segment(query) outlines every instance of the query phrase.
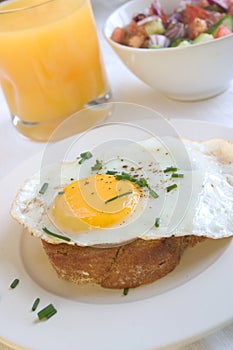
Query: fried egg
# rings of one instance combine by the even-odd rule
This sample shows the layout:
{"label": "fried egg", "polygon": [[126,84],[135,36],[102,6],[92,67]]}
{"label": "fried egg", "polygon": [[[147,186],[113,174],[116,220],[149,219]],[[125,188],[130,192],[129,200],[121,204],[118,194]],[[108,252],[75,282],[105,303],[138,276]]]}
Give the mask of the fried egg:
{"label": "fried egg", "polygon": [[47,166],[26,181],[16,196],[11,209],[11,215],[33,235],[54,244],[64,243],[85,246],[103,246],[123,244],[137,238],[148,240],[172,236],[195,235],[215,238],[230,237],[233,233],[233,145],[229,142],[222,140],[215,140],[200,142],[167,137],[162,139],[152,138],[139,142],[132,143],[126,148],[118,145],[114,148],[106,148],[102,151],[94,150],[84,152],[73,161],[65,161]]}

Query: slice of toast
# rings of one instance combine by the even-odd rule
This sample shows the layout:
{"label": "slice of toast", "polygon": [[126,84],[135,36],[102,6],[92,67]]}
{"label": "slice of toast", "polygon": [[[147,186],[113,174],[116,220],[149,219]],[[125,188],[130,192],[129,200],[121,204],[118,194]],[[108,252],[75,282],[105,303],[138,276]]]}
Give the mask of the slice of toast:
{"label": "slice of toast", "polygon": [[52,265],[60,278],[73,282],[77,284],[92,283],[98,284],[105,288],[117,289],[137,287],[141,285],[151,283],[161,278],[170,272],[177,266],[184,251],[188,247],[194,246],[195,244],[204,240],[206,238],[189,235],[189,236],[165,238],[157,240],[147,240],[137,239],[127,244],[109,248],[89,247],[82,247],[75,245],[69,245],[65,243],[59,244],[52,244],[42,240],[43,247]]}

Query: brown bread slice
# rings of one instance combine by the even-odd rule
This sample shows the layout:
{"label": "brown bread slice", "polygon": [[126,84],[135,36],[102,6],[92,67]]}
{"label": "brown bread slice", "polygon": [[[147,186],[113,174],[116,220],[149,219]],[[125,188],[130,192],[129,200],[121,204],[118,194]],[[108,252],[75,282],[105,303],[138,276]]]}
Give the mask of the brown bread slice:
{"label": "brown bread slice", "polygon": [[184,251],[188,247],[194,246],[197,243],[205,239],[204,237],[191,236],[165,238],[157,240],[147,240],[137,239],[127,244],[111,248],[83,247],[64,243],[58,244],[52,244],[42,240],[43,247],[52,265],[60,278],[73,282],[77,284],[92,283],[98,284],[106,288],[117,289],[137,287],[141,285],[153,282],[161,278],[170,272],[177,266]]}

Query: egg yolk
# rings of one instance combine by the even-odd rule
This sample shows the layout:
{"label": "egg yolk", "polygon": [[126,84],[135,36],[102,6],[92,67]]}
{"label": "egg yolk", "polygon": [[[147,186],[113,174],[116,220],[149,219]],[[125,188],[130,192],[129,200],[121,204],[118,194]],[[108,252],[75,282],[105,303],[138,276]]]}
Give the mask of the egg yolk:
{"label": "egg yolk", "polygon": [[135,209],[140,198],[140,192],[137,186],[132,182],[125,180],[116,180],[114,176],[103,174],[99,174],[82,179],[73,182],[66,186],[61,193],[56,196],[51,211],[53,221],[57,226],[70,233],[75,232],[82,232],[86,230],[90,230],[96,228],[106,228],[119,223],[123,222],[126,217]]}

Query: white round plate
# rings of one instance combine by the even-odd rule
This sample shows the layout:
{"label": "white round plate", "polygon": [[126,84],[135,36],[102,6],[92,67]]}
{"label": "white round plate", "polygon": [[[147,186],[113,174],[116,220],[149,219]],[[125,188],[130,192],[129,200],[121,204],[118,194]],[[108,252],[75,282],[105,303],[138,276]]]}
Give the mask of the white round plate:
{"label": "white round plate", "polygon": [[[233,318],[233,279],[231,278],[233,261],[233,245],[231,239],[204,242],[193,248],[186,251],[178,267],[164,278],[152,284],[134,289],[130,289],[128,295],[124,296],[121,290],[107,290],[92,286],[75,286],[70,283],[58,280],[46,257],[39,240],[22,233],[22,228],[9,216],[9,209],[14,196],[24,180],[38,170],[42,155],[40,154],[23,164],[1,181],[0,212],[1,231],[0,236],[0,341],[17,349],[22,348],[33,350],[70,349],[91,350],[95,349],[108,350],[139,350],[172,349],[193,341],[229,323]],[[204,122],[185,120],[170,120],[180,136],[200,140],[221,137],[233,141],[233,129]],[[57,314],[46,321],[38,321],[37,312],[51,302],[57,310]],[[31,312],[31,306],[38,296],[41,301],[36,312]],[[10,284],[17,277],[20,281],[16,289],[10,289]]]}

